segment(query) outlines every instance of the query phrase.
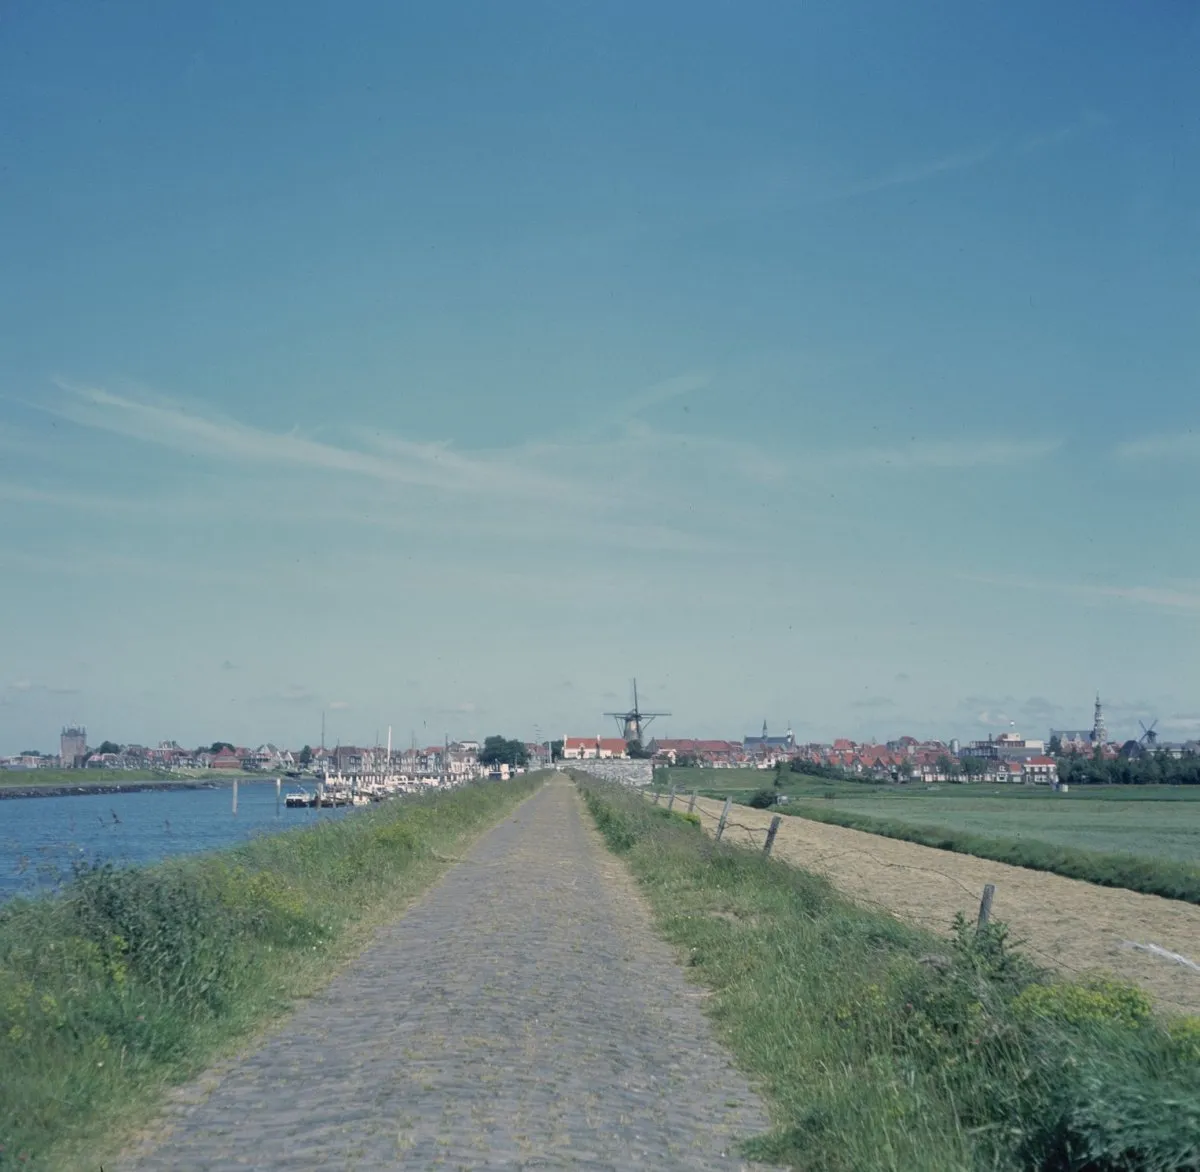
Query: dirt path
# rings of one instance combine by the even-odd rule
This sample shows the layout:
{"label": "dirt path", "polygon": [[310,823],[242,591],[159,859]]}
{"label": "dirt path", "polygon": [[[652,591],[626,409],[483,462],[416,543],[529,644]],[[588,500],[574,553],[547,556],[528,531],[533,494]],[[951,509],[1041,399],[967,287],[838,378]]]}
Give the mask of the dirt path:
{"label": "dirt path", "polygon": [[767,1129],[765,1110],[714,1039],[699,1002],[668,946],[656,936],[630,875],[602,844],[571,782],[554,779],[486,835],[324,993],[307,1003],[261,1047],[215,1078],[189,1089],[154,1149],[133,1154],[125,1166],[144,1171],[213,1169],[576,1168],[597,1169],[739,1169],[735,1140]]}
{"label": "dirt path", "polygon": [[[938,932],[945,932],[958,910],[974,917],[985,882],[997,885],[992,915],[1008,923],[1014,935],[1037,960],[1076,975],[1095,970],[1110,972],[1144,987],[1164,1010],[1200,1014],[1200,973],[1170,960],[1129,947],[1129,943],[1152,944],[1200,963],[1200,906],[1093,884],[785,815],[773,850],[776,856],[827,876],[838,888],[859,901],[873,903],[902,918]],[[734,804],[726,834],[732,842],[762,845],[772,814]],[[696,805],[707,831],[712,832],[724,803],[700,798]],[[686,809],[686,798],[676,798],[677,808]]]}

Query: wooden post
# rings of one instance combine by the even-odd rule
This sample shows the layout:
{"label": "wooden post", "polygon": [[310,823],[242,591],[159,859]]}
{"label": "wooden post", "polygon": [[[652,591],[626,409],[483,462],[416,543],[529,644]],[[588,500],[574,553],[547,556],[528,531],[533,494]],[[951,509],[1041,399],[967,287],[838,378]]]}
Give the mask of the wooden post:
{"label": "wooden post", "polygon": [[775,815],[772,819],[767,835],[764,847],[764,856],[770,856],[778,830],[782,820],[781,815]]}
{"label": "wooden post", "polygon": [[277,777],[275,780],[275,791],[276,813],[278,815],[280,811],[281,791],[281,777]]}
{"label": "wooden post", "polygon": [[715,840],[720,841],[724,831],[732,802],[731,797],[727,797],[719,820],[715,835]]}
{"label": "wooden post", "polygon": [[988,922],[995,890],[995,884],[988,883],[984,887],[980,904],[977,923],[977,931],[982,930]]}
{"label": "wooden post", "polygon": [[670,787],[670,788],[666,810],[671,811],[672,810],[676,794],[676,787],[673,782]]}
{"label": "wooden post", "polygon": [[690,814],[694,812],[697,799],[697,791],[693,790],[690,796],[687,812]]}
{"label": "wooden post", "polygon": [[232,792],[232,813],[236,816],[238,808],[238,779],[233,779]]}
{"label": "wooden post", "polygon": [[654,804],[658,805],[661,794],[661,790],[656,789],[654,793]]}

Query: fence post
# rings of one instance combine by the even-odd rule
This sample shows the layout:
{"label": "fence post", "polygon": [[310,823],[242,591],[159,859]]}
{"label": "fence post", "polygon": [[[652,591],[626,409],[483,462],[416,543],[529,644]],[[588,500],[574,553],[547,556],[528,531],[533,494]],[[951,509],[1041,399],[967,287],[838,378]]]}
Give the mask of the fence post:
{"label": "fence post", "polygon": [[697,798],[697,791],[693,790],[690,796],[687,812],[690,814],[694,813],[695,806]]}
{"label": "fence post", "polygon": [[763,852],[765,856],[769,856],[771,852],[782,819],[780,815],[775,815],[772,819],[767,835]]}
{"label": "fence post", "polygon": [[676,787],[673,782],[670,787],[667,805],[667,810],[672,811],[676,793]]}
{"label": "fence post", "polygon": [[661,794],[661,789],[656,789],[654,793],[654,797],[653,804],[658,805]]}
{"label": "fence post", "polygon": [[719,820],[715,835],[715,840],[720,841],[724,831],[732,802],[731,797],[727,797]]}
{"label": "fence post", "polygon": [[234,777],[232,788],[232,813],[236,816],[238,808],[238,779]]}
{"label": "fence post", "polygon": [[995,884],[988,883],[984,887],[980,904],[977,923],[977,931],[981,931],[988,922],[995,890]]}

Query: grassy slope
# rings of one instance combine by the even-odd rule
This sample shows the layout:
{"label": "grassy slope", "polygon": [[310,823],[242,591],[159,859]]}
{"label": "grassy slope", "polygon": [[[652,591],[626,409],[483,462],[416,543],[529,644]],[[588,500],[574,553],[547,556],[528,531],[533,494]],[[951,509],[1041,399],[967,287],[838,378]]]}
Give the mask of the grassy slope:
{"label": "grassy slope", "polygon": [[292,1000],[317,990],[370,933],[446,868],[445,852],[453,852],[539,786],[544,778],[532,776],[384,804],[336,822],[268,836],[217,854],[170,861],[153,868],[99,869],[79,876],[61,897],[15,902],[0,909],[0,1167],[96,1167],[124,1129],[151,1110],[165,1086],[194,1074],[221,1051],[285,1011]]}
{"label": "grassy slope", "polygon": [[611,848],[623,855],[642,886],[663,934],[683,951],[696,978],[712,990],[711,1016],[744,1070],[759,1081],[770,1104],[774,1131],[750,1144],[751,1154],[815,1172],[1086,1168],[1092,1171],[1200,1168],[1200,1022],[1164,1024],[1151,1018],[1145,996],[1125,986],[1056,984],[1006,949],[1002,925],[980,938],[966,927],[951,946],[876,912],[854,906],[820,878],[737,848],[714,844],[680,818],[614,789],[584,781],[589,805]]}
{"label": "grassy slope", "polygon": [[[1200,854],[1200,792],[1197,787],[1097,787],[1056,794],[1040,787],[950,786],[928,787],[829,781],[786,774],[780,793],[789,795],[788,813],[847,827],[1092,882],[1200,904],[1200,868],[1194,861]],[[729,795],[742,802],[773,781],[773,774],[754,771],[679,771],[671,771],[664,780],[715,797]]]}

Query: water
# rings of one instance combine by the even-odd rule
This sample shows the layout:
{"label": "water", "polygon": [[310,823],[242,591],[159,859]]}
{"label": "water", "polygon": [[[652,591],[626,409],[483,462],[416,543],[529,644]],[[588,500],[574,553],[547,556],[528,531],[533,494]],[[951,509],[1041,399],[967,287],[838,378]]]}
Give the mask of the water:
{"label": "water", "polygon": [[232,788],[75,795],[0,800],[0,899],[50,889],[69,876],[75,860],[147,864],[169,856],[214,850],[255,836],[344,816],[350,808],[316,810],[276,808],[274,779],[269,782],[240,783],[238,815],[231,814]]}

